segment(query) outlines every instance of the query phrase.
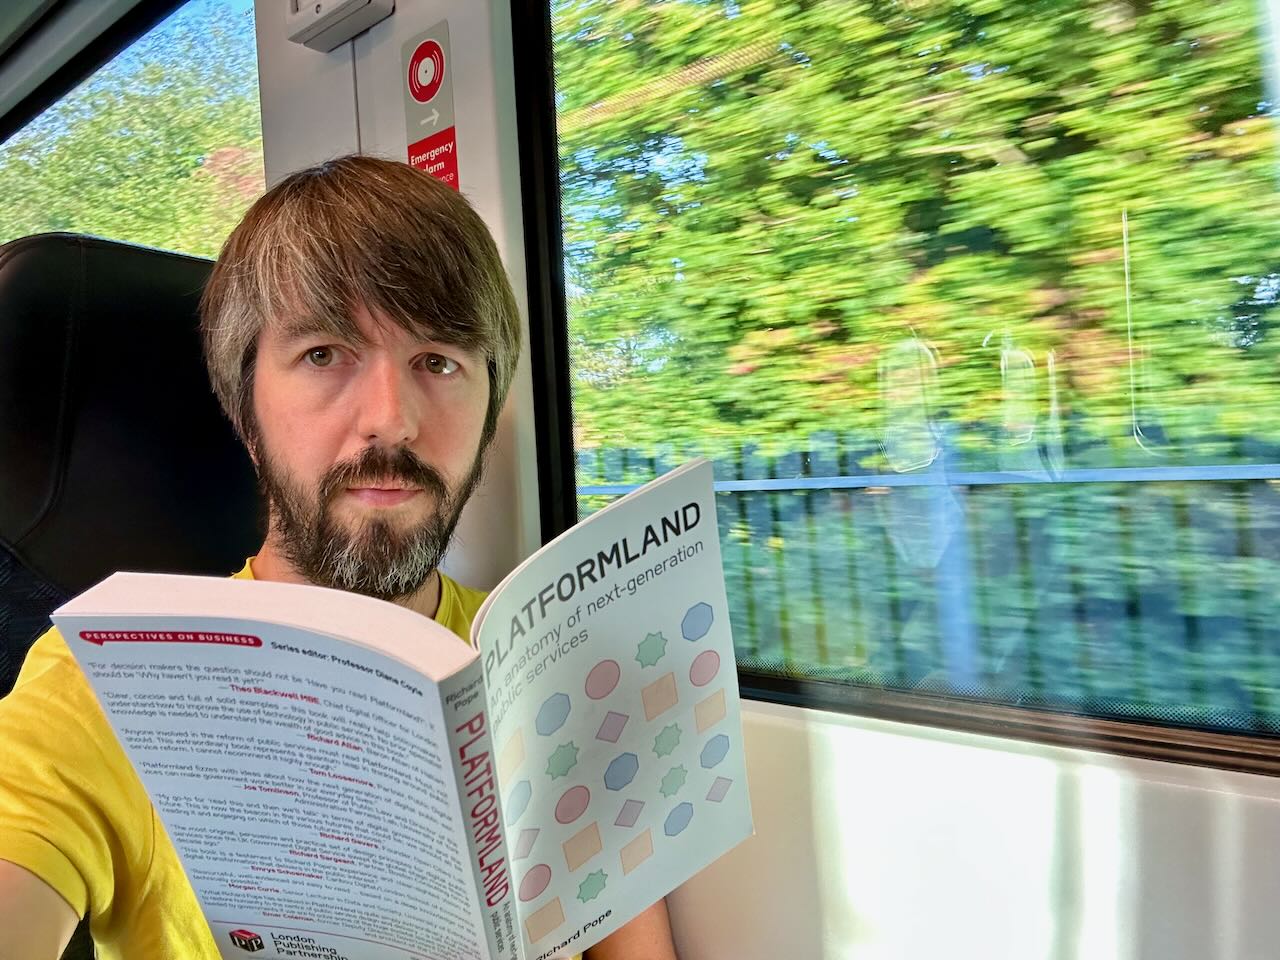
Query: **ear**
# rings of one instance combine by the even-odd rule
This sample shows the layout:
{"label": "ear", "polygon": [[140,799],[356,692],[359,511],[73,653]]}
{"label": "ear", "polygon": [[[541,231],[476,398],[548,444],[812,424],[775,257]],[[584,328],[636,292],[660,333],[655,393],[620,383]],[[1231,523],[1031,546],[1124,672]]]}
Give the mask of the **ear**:
{"label": "ear", "polygon": [[256,476],[261,480],[261,457],[259,453],[259,439],[257,435],[256,423],[245,423],[237,425],[237,432],[242,442],[254,468]]}

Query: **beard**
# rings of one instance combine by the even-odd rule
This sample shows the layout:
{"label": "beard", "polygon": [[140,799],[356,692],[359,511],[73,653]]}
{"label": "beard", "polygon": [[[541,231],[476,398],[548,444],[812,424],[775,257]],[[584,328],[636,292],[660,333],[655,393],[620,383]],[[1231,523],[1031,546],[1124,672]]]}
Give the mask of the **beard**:
{"label": "beard", "polygon": [[[442,561],[464,506],[478,484],[482,472],[483,450],[458,488],[451,491],[441,474],[406,448],[391,450],[370,446],[355,457],[334,465],[322,476],[315,491],[308,490],[266,456],[261,456],[260,486],[269,510],[269,529],[276,538],[282,555],[307,582],[393,602],[413,595],[426,583]],[[408,526],[375,516],[358,519],[352,529],[335,517],[335,500],[347,488],[396,481],[419,489],[434,499],[434,509],[424,518]]]}

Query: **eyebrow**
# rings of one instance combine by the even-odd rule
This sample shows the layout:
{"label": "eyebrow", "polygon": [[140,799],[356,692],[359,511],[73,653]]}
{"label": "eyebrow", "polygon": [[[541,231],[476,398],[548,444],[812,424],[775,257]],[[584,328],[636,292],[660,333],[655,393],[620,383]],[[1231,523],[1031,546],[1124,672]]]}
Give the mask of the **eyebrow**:
{"label": "eyebrow", "polygon": [[[286,347],[295,345],[298,341],[335,337],[357,346],[366,345],[370,339],[361,333],[354,323],[350,323],[350,331],[339,329],[334,325],[313,317],[303,317],[275,322],[280,343]],[[475,353],[483,352],[480,345],[462,340],[449,339],[440,335],[438,331],[424,327],[408,332],[419,344],[452,348]],[[405,329],[396,323],[396,328]]]}
{"label": "eyebrow", "polygon": [[350,324],[350,330],[342,330],[335,325],[312,317],[306,317],[281,321],[277,321],[275,325],[279,338],[285,343],[317,337],[334,337],[361,342],[365,340],[354,324]]}

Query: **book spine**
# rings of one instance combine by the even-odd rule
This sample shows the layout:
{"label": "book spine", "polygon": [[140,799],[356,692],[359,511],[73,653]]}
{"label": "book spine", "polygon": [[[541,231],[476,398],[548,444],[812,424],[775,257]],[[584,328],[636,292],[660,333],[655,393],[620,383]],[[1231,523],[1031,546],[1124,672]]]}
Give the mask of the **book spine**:
{"label": "book spine", "polygon": [[503,823],[495,757],[483,685],[481,663],[477,660],[473,665],[441,683],[440,691],[461,812],[470,852],[470,860],[491,959],[496,960],[520,960],[521,949],[512,873]]}

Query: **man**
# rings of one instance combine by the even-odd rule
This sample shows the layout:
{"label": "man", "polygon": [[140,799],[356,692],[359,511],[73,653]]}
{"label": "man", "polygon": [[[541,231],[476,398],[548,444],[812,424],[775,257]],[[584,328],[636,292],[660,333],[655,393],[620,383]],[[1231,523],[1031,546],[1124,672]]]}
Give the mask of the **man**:
{"label": "man", "polygon": [[[241,578],[317,584],[386,599],[433,618],[464,638],[483,597],[437,571],[463,506],[475,488],[520,352],[515,302],[491,236],[460,195],[403,164],[351,156],[294,174],[260,198],[227,241],[207,285],[201,311],[207,363],[215,391],[256,465],[270,513],[265,543],[239,574]],[[0,763],[0,960],[56,960],[81,916],[87,914],[101,960],[217,959],[218,952],[167,836],[61,636],[53,629],[36,641],[12,695],[0,701],[0,739],[7,751]],[[661,901],[587,954],[589,960],[675,960],[665,906]]]}

